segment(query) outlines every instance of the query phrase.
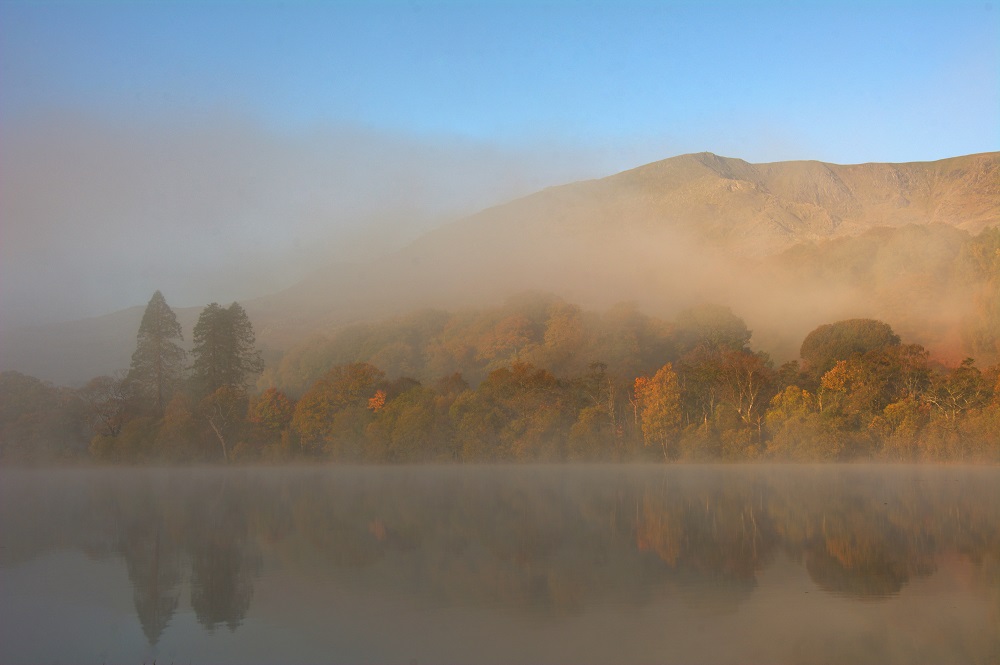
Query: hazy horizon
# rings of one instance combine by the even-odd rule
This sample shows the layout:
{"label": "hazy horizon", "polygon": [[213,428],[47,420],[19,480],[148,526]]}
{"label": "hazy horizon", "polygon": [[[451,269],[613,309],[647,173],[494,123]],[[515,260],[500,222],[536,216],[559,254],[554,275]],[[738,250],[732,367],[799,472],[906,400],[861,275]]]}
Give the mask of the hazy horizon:
{"label": "hazy horizon", "polygon": [[680,154],[706,151],[755,163],[803,159],[839,163],[927,161],[999,149],[1000,12],[983,4],[926,3],[913,7],[817,3],[806,6],[710,4],[608,5],[477,3],[290,5],[139,5],[6,2],[0,8],[0,225],[0,329],[89,317],[143,304],[156,288],[177,308],[252,298],[290,286],[317,267],[381,256],[445,222],[547,187],[602,176]]}

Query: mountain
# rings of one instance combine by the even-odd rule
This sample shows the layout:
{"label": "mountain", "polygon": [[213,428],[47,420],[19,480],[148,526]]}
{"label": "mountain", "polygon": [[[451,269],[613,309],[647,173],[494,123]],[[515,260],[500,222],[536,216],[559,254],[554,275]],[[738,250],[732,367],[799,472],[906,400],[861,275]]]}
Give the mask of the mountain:
{"label": "mountain", "polygon": [[[856,297],[830,293],[840,286],[833,277],[825,283],[805,285],[763,266],[778,263],[777,258],[792,248],[862,235],[874,229],[913,226],[972,233],[1000,224],[1000,153],[980,154],[927,163],[842,166],[817,162],[787,162],[759,165],[703,153],[672,158],[605,178],[550,188],[435,230],[395,254],[366,266],[334,266],[279,294],[247,304],[249,312],[272,325],[268,336],[281,346],[307,329],[317,330],[415,308],[469,306],[501,300],[511,293],[526,290],[549,291],[589,307],[601,307],[625,300],[635,301],[650,312],[664,314],[705,299],[723,302],[742,315],[766,326],[773,317],[797,323],[803,316],[801,302],[825,316],[849,315],[856,310]],[[825,297],[833,307],[818,307],[817,297]],[[797,335],[802,325],[791,325],[788,336]],[[806,315],[804,325],[818,318]]]}
{"label": "mountain", "polygon": [[[244,303],[264,346],[281,350],[315,333],[360,320],[379,318],[421,307],[455,308],[494,303],[520,290],[548,291],[591,308],[632,300],[651,313],[668,316],[678,309],[706,299],[728,305],[755,329],[755,344],[791,358],[804,334],[820,323],[853,316],[880,316],[918,334],[929,331],[925,342],[956,345],[955,323],[966,314],[962,292],[933,287],[941,269],[957,258],[964,239],[1000,224],[1000,153],[985,153],[922,163],[841,165],[810,161],[757,164],[701,152],[663,160],[601,179],[553,187],[438,228],[398,252],[367,264],[335,264],[285,291]],[[2,365],[59,382],[78,381],[128,364],[139,316],[120,313],[89,321],[4,334]],[[934,299],[949,298],[946,321],[937,315]],[[839,258],[823,271],[814,271],[828,251]],[[879,285],[859,283],[855,276],[869,273],[884,281]],[[907,289],[921,283],[921,298],[907,298]],[[845,270],[856,250],[861,264]],[[894,252],[918,257],[901,264]],[[906,279],[893,277],[896,267],[904,271]],[[870,251],[884,245],[889,252]]]}

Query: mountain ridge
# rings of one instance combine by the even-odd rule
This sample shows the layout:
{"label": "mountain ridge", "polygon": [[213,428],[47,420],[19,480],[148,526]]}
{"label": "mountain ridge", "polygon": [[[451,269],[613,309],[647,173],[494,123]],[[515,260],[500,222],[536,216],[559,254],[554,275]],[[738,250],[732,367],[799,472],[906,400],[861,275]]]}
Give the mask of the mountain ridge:
{"label": "mountain ridge", "polygon": [[[550,292],[587,307],[603,307],[617,301],[633,301],[660,314],[706,299],[726,304],[750,321],[755,318],[743,309],[760,308],[756,326],[768,326],[768,317],[790,317],[787,301],[804,301],[787,333],[790,338],[821,317],[861,311],[876,316],[867,305],[852,307],[848,295],[823,311],[808,300],[820,298],[803,284],[765,285],[769,268],[792,247],[860,236],[873,229],[945,226],[972,235],[1000,224],[1000,151],[923,162],[840,165],[811,160],[757,164],[706,152],[681,155],[632,168],[606,177],[554,186],[483,210],[430,231],[394,253],[363,264],[335,264],[278,293],[244,301],[263,346],[283,350],[307,336],[358,321],[375,319],[422,307],[450,308],[498,302],[512,293],[535,289]],[[99,317],[89,324],[44,326],[31,332],[3,332],[3,369],[18,369],[52,381],[82,381],[103,366],[107,372],[127,365],[135,330],[108,332]],[[86,364],[72,358],[75,349],[86,350]],[[112,353],[100,338],[125,346]],[[111,315],[107,320],[122,329],[124,318]],[[768,287],[782,292],[766,297],[759,292]]]}

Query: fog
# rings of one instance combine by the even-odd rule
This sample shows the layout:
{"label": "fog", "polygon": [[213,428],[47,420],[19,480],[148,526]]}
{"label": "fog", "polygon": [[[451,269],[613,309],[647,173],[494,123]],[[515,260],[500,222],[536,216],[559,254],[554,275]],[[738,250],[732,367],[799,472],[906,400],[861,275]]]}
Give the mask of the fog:
{"label": "fog", "polygon": [[[636,302],[644,312],[669,319],[681,309],[705,302],[722,303],[747,320],[755,334],[753,344],[783,360],[796,358],[803,337],[818,325],[848,318],[868,317],[888,320],[908,340],[928,345],[937,358],[952,362],[964,358],[960,330],[982,285],[959,279],[961,247],[972,235],[955,227],[962,221],[972,233],[997,220],[995,202],[981,187],[940,173],[961,168],[974,182],[998,170],[995,154],[923,165],[850,167],[791,162],[760,167],[736,160],[696,155],[668,159],[607,178],[551,188],[448,224],[383,259],[361,266],[334,265],[316,272],[286,292],[250,304],[279,346],[310,333],[355,321],[385,318],[421,307],[447,309],[492,306],[521,291],[548,291],[589,309],[604,309],[622,301]],[[955,198],[963,202],[965,215],[940,214]],[[830,169],[837,169],[835,187],[823,179]],[[936,188],[950,192],[948,197],[921,193]],[[905,183],[886,181],[887,174]]]}
{"label": "fog", "polygon": [[604,309],[622,301],[636,302],[645,313],[670,319],[682,308],[710,301],[728,306],[754,330],[752,345],[782,361],[796,358],[803,336],[818,325],[858,316],[886,320],[909,342],[923,343],[937,359],[953,364],[972,354],[986,365],[996,361],[993,347],[970,348],[969,325],[990,326],[990,283],[964,274],[963,247],[975,234],[998,223],[996,198],[987,185],[1000,175],[997,153],[917,164],[840,166],[811,161],[757,165],[704,153],[667,159],[607,177],[586,180],[624,154],[540,144],[514,151],[439,137],[416,138],[343,127],[280,133],[237,117],[221,115],[182,122],[101,122],[82,116],[46,116],[3,136],[0,212],[5,231],[0,253],[0,305],[4,330],[4,367],[62,383],[81,383],[95,375],[127,367],[140,311],[70,327],[13,330],[26,324],[73,320],[142,305],[157,288],[188,322],[207,302],[244,302],[263,346],[277,353],[351,322],[377,321],[427,306],[447,310],[493,306],[522,291],[550,292],[587,309]]}
{"label": "fog", "polygon": [[239,115],[219,111],[177,118],[113,118],[76,113],[53,113],[3,124],[0,139],[0,213],[3,241],[0,245],[0,325],[5,328],[90,317],[143,303],[159,288],[178,306],[245,299],[281,290],[328,262],[362,262],[396,249],[425,231],[457,217],[552,184],[600,174],[601,152],[551,143],[502,148],[456,137],[401,135],[354,126],[328,124],[281,132]]}

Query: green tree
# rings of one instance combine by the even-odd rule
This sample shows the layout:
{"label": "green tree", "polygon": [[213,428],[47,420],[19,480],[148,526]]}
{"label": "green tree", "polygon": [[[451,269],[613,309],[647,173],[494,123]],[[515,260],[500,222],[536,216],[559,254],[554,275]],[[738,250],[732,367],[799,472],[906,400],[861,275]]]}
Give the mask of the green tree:
{"label": "green tree", "polygon": [[252,377],[264,370],[260,352],[255,349],[255,334],[245,310],[235,301],[227,309],[213,302],[203,310],[194,329],[192,354],[194,358],[192,369],[195,388],[202,395],[208,395],[225,386],[240,390],[247,390]]}
{"label": "green tree", "polygon": [[155,413],[162,415],[165,405],[181,376],[186,353],[175,340],[183,340],[182,331],[175,314],[167,304],[160,291],[156,291],[148,303],[138,330],[136,349],[132,356],[127,379],[140,399],[155,406]]}

